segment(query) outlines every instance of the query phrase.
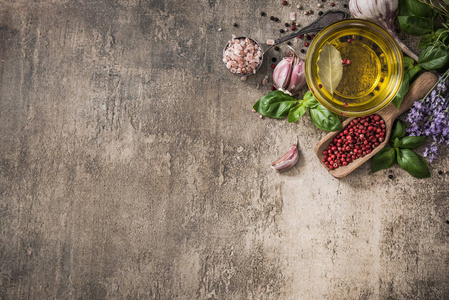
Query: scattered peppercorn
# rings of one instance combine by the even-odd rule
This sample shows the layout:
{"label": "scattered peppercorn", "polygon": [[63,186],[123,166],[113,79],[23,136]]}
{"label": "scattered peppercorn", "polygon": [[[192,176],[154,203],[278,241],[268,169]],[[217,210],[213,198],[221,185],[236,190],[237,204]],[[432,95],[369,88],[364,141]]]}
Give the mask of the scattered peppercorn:
{"label": "scattered peppercorn", "polygon": [[317,86],[321,89],[323,87],[322,84],[320,84]]}
{"label": "scattered peppercorn", "polygon": [[261,12],[260,15],[262,16],[266,16],[266,13],[265,12]]}
{"label": "scattered peppercorn", "polygon": [[300,51],[301,53],[305,53],[305,49],[301,49]]}
{"label": "scattered peppercorn", "polygon": [[449,224],[449,220],[446,220],[446,223]]}
{"label": "scattered peppercorn", "polygon": [[274,19],[275,22],[278,22],[279,20],[276,16]]}
{"label": "scattered peppercorn", "polygon": [[236,23],[233,24],[234,27],[238,27],[238,24]]}
{"label": "scattered peppercorn", "polygon": [[311,39],[315,38],[315,35],[313,33],[311,36]]}
{"label": "scattered peppercorn", "polygon": [[293,24],[290,28],[292,31],[296,30],[296,28]]}
{"label": "scattered peppercorn", "polygon": [[323,7],[324,6],[320,3],[316,6],[319,8]]}
{"label": "scattered peppercorn", "polygon": [[291,25],[288,23],[283,24],[287,27],[289,27]]}
{"label": "scattered peppercorn", "polygon": [[277,60],[278,59],[274,57],[270,60],[272,60],[272,62],[276,62]]}
{"label": "scattered peppercorn", "polygon": [[288,2],[286,1],[282,1],[282,5],[284,5],[284,6],[288,4]]}
{"label": "scattered peppercorn", "polygon": [[273,69],[277,66],[274,64],[272,64],[271,67]]}
{"label": "scattered peppercorn", "polygon": [[391,175],[388,175],[389,180],[390,179],[393,179],[394,177],[394,176],[390,174]]}
{"label": "scattered peppercorn", "polygon": [[298,35],[299,40],[300,39],[303,38],[303,35]]}
{"label": "scattered peppercorn", "polygon": [[319,11],[318,14],[319,16],[323,15],[323,11]]}
{"label": "scattered peppercorn", "polygon": [[308,41],[307,43],[306,41],[304,44],[305,47],[308,47],[309,45]]}
{"label": "scattered peppercorn", "polygon": [[291,42],[289,41],[288,40],[287,45],[291,45]]}
{"label": "scattered peppercorn", "polygon": [[279,33],[284,33],[286,31],[283,29],[278,30],[281,32]]}
{"label": "scattered peppercorn", "polygon": [[331,2],[333,3],[330,3],[330,6],[333,7],[335,6],[335,3]]}
{"label": "scattered peppercorn", "polygon": [[312,38],[310,35],[306,35],[307,40],[311,40]]}
{"label": "scattered peppercorn", "polygon": [[281,49],[277,46],[275,46],[274,50],[277,51],[279,51]]}
{"label": "scattered peppercorn", "polygon": [[271,86],[271,90],[274,91],[276,88],[273,86]]}
{"label": "scattered peppercorn", "polygon": [[348,8],[348,5],[346,4],[342,5],[345,7],[343,8]]}
{"label": "scattered peppercorn", "polygon": [[274,20],[276,18],[274,16],[270,16],[270,20]]}
{"label": "scattered peppercorn", "polygon": [[348,43],[352,43],[350,42],[353,40],[349,39],[347,41]]}
{"label": "scattered peppercorn", "polygon": [[443,173],[442,169],[441,171],[440,169],[438,172],[439,175],[442,175]]}

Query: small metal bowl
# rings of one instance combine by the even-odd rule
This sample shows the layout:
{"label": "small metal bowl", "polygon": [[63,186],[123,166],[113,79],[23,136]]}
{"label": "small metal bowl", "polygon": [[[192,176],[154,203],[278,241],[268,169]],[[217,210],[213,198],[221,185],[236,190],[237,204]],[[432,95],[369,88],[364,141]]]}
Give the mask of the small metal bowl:
{"label": "small metal bowl", "polygon": [[[250,37],[246,36],[240,36],[233,39],[244,39],[248,38],[249,39],[256,45],[257,45],[262,52],[262,56],[256,69],[256,72],[252,72],[247,74],[239,73],[232,73],[230,69],[228,67],[227,69],[226,63],[224,63],[226,68],[231,74],[242,77],[246,76],[253,75],[258,71],[261,66],[263,62],[264,51],[260,44]],[[224,58],[224,55],[226,50],[229,46],[229,40],[228,42],[224,48],[222,57]]]}

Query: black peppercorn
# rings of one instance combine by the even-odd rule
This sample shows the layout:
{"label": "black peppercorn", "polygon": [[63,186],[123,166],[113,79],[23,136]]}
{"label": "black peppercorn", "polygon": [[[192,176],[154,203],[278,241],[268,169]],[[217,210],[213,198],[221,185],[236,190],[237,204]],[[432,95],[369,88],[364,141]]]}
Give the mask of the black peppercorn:
{"label": "black peppercorn", "polygon": [[279,20],[276,16],[274,19],[275,22],[278,22]]}
{"label": "black peppercorn", "polygon": [[300,50],[301,53],[305,53],[305,50],[303,49]]}
{"label": "black peppercorn", "polygon": [[266,13],[265,12],[261,12],[260,15],[262,16],[266,16]]}
{"label": "black peppercorn", "polygon": [[275,46],[274,50],[277,51],[279,51],[281,49],[277,46]]}
{"label": "black peppercorn", "polygon": [[438,172],[439,175],[442,175],[443,173],[442,169],[441,171],[440,169]]}
{"label": "black peppercorn", "polygon": [[270,20],[274,20],[275,18],[272,16],[270,16]]}
{"label": "black peppercorn", "polygon": [[446,223],[449,224],[449,220],[446,220]]}
{"label": "black peppercorn", "polygon": [[348,5],[346,4],[343,5],[344,8],[348,8]]}
{"label": "black peppercorn", "polygon": [[272,60],[272,62],[276,62],[278,60],[274,57],[270,60]]}
{"label": "black peppercorn", "polygon": [[307,40],[311,40],[313,38],[309,35],[306,36]]}
{"label": "black peppercorn", "polygon": [[285,32],[284,29],[280,29],[280,33],[284,33]]}
{"label": "black peppercorn", "polygon": [[233,24],[234,27],[238,27],[238,24],[236,23]]}
{"label": "black peppercorn", "polygon": [[287,45],[291,45],[291,42],[289,41],[288,40]]}
{"label": "black peppercorn", "polygon": [[290,23],[288,23],[283,24],[287,27],[291,26],[288,24]]}
{"label": "black peppercorn", "polygon": [[323,13],[324,12],[320,11],[318,13],[319,16],[323,15]]}
{"label": "black peppercorn", "polygon": [[389,180],[390,179],[393,179],[394,176],[390,174],[391,175],[388,175]]}

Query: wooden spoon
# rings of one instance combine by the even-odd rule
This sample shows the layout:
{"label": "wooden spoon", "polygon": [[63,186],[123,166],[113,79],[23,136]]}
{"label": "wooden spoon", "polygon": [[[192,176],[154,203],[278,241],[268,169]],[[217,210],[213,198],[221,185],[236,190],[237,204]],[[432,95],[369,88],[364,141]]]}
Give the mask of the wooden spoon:
{"label": "wooden spoon", "polygon": [[[410,87],[408,92],[405,96],[399,110],[391,103],[384,109],[376,113],[385,121],[386,129],[386,133],[385,140],[369,154],[363,157],[361,157],[351,162],[346,166],[341,166],[333,170],[329,170],[329,173],[336,178],[340,179],[346,176],[371,158],[385,146],[386,146],[390,138],[391,133],[394,120],[400,115],[409,109],[415,101],[423,98],[436,83],[438,79],[436,75],[430,72],[425,72],[416,79]],[[340,132],[330,132],[316,145],[314,150],[321,162],[323,157],[323,152],[338,134]],[[349,118],[343,122],[343,129],[355,118]],[[323,164],[324,167],[328,168]]]}

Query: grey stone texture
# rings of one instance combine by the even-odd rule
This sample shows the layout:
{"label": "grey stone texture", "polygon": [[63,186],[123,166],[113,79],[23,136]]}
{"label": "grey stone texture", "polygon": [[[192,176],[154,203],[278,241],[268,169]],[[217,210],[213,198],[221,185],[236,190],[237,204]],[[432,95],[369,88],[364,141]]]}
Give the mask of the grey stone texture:
{"label": "grey stone texture", "polygon": [[[437,170],[448,170],[447,148],[431,166],[432,178],[420,180],[411,177],[397,166],[372,175],[367,163],[345,179],[338,180],[331,177],[314,155],[313,147],[326,133],[315,128],[307,115],[292,125],[285,120],[261,119],[251,111],[252,105],[271,88],[261,84],[263,77],[271,74],[270,59],[274,56],[281,58],[281,53],[269,52],[260,71],[243,82],[226,70],[221,60],[222,49],[232,34],[249,35],[260,42],[277,37],[291,11],[296,11],[302,27],[316,18],[318,0],[302,1],[303,11],[296,9],[297,1],[286,7],[276,0],[227,1],[223,0],[35,0],[2,0],[0,8],[0,299],[449,299],[449,293],[449,174],[438,175]],[[268,166],[299,139],[300,160],[292,170],[279,175]],[[345,1],[335,0],[335,9],[344,9]],[[269,15],[280,17],[281,23],[269,22]],[[330,9],[330,0],[325,0],[323,10]],[[314,14],[306,16],[302,12],[313,8]],[[303,41],[292,45],[299,50]]]}

